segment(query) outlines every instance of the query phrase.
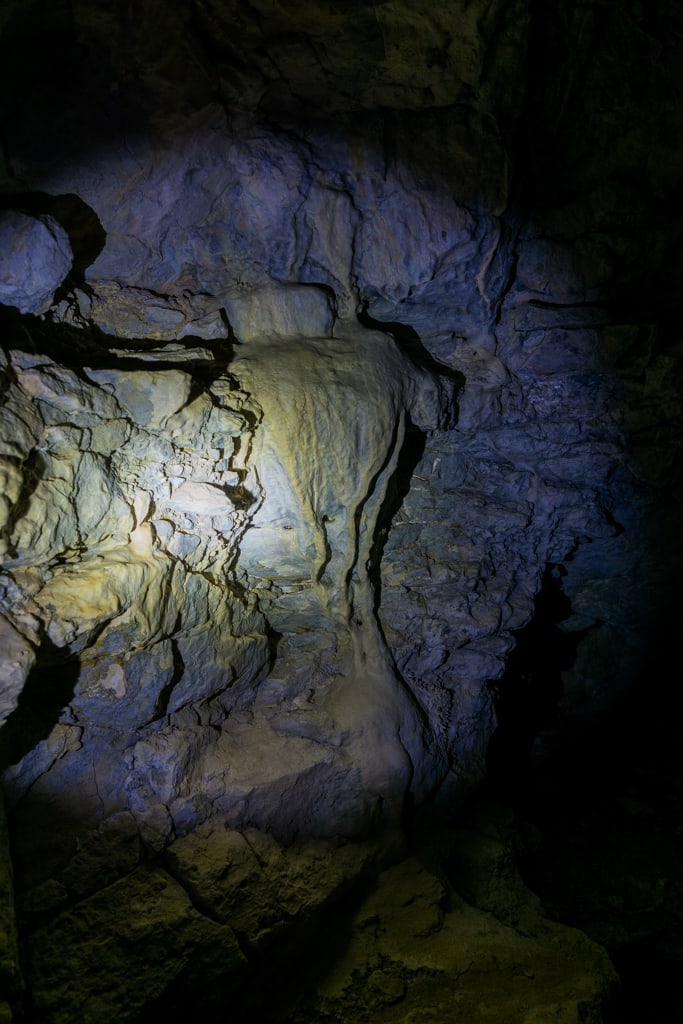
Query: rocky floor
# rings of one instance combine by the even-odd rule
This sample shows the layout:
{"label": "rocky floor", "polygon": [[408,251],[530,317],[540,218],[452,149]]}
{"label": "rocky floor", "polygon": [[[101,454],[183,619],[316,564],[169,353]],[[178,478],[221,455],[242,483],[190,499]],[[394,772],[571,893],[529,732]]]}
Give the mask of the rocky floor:
{"label": "rocky floor", "polygon": [[292,1015],[290,1024],[402,1024],[466,1022],[600,1022],[604,1024],[679,1024],[683,1017],[683,766],[677,713],[664,686],[648,679],[603,721],[582,734],[567,725],[540,742],[519,772],[510,771],[511,786],[490,786],[459,814],[453,830],[414,830],[414,855],[388,871],[352,916],[339,956]]}
{"label": "rocky floor", "polygon": [[[603,949],[578,930],[544,918],[541,906],[517,878],[508,843],[510,820],[505,808],[485,805],[449,840],[456,842],[448,851],[442,847],[445,835],[426,837],[417,853],[384,873],[351,920],[346,943],[331,968],[319,979],[286,1022],[290,1024],[486,1024],[602,1023],[605,1009],[613,1003],[615,973]],[[455,889],[449,878],[458,875],[465,886],[467,900]]]}
{"label": "rocky floor", "polygon": [[[140,979],[140,1007],[126,1006],[126,984],[118,992],[116,966],[110,956],[91,958],[74,935],[58,989],[92,1021],[96,1012],[142,1024],[157,1010],[169,1021],[187,1020],[191,999],[204,999],[203,1018],[216,1023],[226,1021],[226,997],[231,1022],[258,1020],[270,1024],[638,1024],[678,1024],[683,1018],[683,857],[683,760],[677,741],[677,718],[653,685],[632,694],[600,727],[582,735],[557,731],[511,779],[508,791],[485,789],[444,828],[416,820],[406,843],[386,852],[383,870],[358,870],[372,850],[283,850],[266,837],[250,836],[259,848],[258,869],[236,848],[239,834],[207,831],[206,842],[177,843],[170,861],[141,867],[107,891],[125,888],[120,929],[101,947],[122,956],[132,941],[149,962]],[[164,984],[160,1002],[150,997],[164,949],[174,958],[178,921],[223,934],[229,921],[240,945],[213,944],[216,962],[203,967],[196,959],[197,983]],[[164,878],[164,903],[153,921],[146,913],[142,937],[131,932],[129,881],[138,879],[147,906],[150,889],[141,872]],[[46,977],[47,988],[26,1019],[65,1021],[63,999]],[[96,986],[85,1001],[75,998],[75,974],[84,971],[86,958]],[[204,899],[169,916],[168,893],[178,879],[176,902],[201,889]],[[348,868],[362,883],[348,885],[343,866],[352,854]],[[265,878],[279,878],[277,894],[263,888]],[[230,847],[230,884],[226,884],[225,843]],[[202,961],[207,950],[201,935],[195,945]],[[225,951],[232,951],[234,963],[226,966]]]}

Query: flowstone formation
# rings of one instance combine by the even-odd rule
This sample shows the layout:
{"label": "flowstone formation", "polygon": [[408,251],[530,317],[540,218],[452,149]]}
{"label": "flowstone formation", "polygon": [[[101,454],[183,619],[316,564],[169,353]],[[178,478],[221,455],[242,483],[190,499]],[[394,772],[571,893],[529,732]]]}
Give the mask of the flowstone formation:
{"label": "flowstone formation", "polygon": [[[546,18],[532,2],[352,5],[202,2],[169,12],[164,5],[8,3],[0,25],[1,116],[0,271],[0,755],[14,853],[0,862],[0,975],[10,1004],[32,1022],[135,1022],[201,1005],[206,1020],[292,1018],[418,1021],[458,1003],[469,1019],[560,1020],[598,1020],[614,976],[603,954],[585,939],[546,921],[526,893],[511,907],[469,879],[461,834],[414,847],[424,821],[446,823],[483,778],[512,668],[530,693],[559,686],[565,726],[601,710],[644,669],[650,648],[676,619],[680,343],[673,331],[676,231],[660,214],[679,185],[641,119],[650,95],[667,96],[677,59],[674,11],[646,24],[632,5],[556,6]],[[572,664],[513,661],[524,628],[534,625],[548,579],[563,595]],[[484,876],[520,895],[507,847],[483,830],[471,848]],[[512,951],[494,1007],[467,975],[498,944]],[[610,57],[614,38],[625,53],[643,55],[638,97]],[[348,935],[346,957],[315,949],[317,934]],[[298,949],[316,961],[316,979],[294,971]],[[554,997],[527,983],[550,946],[542,973]],[[669,241],[656,245],[643,229],[651,214]],[[634,169],[646,151],[651,182],[642,189]],[[625,97],[635,112],[629,135],[616,98]],[[412,955],[397,938],[405,923],[416,941]],[[629,300],[649,286],[656,309]],[[680,116],[662,99],[662,126]],[[19,944],[13,906],[13,870],[18,894]],[[563,962],[576,967],[563,990]]]}
{"label": "flowstone formation", "polygon": [[[289,839],[298,833],[356,836],[374,820],[399,821],[408,791],[420,800],[440,779],[428,753],[429,719],[409,689],[400,683],[377,621],[371,567],[380,519],[410,424],[453,420],[453,388],[411,362],[388,336],[361,330],[347,338],[342,327],[336,338],[255,338],[239,343],[226,371],[209,351],[171,345],[144,352],[127,351],[102,368],[103,352],[77,373],[35,353],[12,352],[5,370],[16,385],[6,406],[8,421],[24,426],[6,460],[12,486],[5,527],[9,643],[16,648],[9,677],[18,705],[6,728],[10,767],[5,784],[15,800],[54,802],[57,820],[65,789],[76,786],[82,819],[96,821],[127,809],[139,818],[141,832],[156,849],[212,814],[222,813],[231,824],[260,824]],[[21,703],[21,672],[35,662],[26,697],[46,699],[45,662],[71,680],[55,724],[45,737],[30,731],[30,711]],[[294,785],[297,801],[281,803]]]}

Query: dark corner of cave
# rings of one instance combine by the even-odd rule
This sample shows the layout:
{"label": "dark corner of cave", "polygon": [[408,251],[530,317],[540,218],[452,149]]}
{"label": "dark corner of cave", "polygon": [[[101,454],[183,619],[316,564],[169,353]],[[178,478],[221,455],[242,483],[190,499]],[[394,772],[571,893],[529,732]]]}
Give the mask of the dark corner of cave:
{"label": "dark corner of cave", "polygon": [[683,370],[681,318],[683,12],[675,0],[470,0],[361,3],[212,0],[192,1],[4,0],[0,27],[0,1024],[145,1024],[200,1019],[208,1024],[672,1024],[683,1021],[683,761],[680,741]]}

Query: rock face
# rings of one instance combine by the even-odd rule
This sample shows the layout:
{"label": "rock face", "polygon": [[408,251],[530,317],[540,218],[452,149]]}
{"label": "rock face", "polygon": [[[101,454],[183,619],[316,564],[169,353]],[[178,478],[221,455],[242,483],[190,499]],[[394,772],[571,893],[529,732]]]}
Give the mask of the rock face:
{"label": "rock face", "polygon": [[66,231],[51,217],[35,219],[20,212],[3,211],[0,216],[0,297],[4,305],[13,306],[23,313],[46,313],[51,307],[56,290],[66,277],[72,266],[72,252]]}
{"label": "rock face", "polygon": [[588,940],[583,934],[540,919],[533,922],[533,911],[529,911],[524,929],[518,929],[464,902],[441,877],[425,868],[418,858],[409,858],[381,874],[376,887],[353,916],[348,947],[293,1020],[298,1021],[347,1019],[413,1022],[463,1018],[475,1022],[499,1019],[524,1022],[600,1020],[615,979],[613,969],[601,948]]}
{"label": "rock face", "polygon": [[[451,4],[429,13],[417,2],[365,5],[199,3],[173,13],[152,2],[103,10],[86,1],[75,5],[8,3],[0,40],[3,83],[0,236],[0,518],[1,752],[31,976],[27,1007],[46,1023],[82,1016],[133,1021],[202,985],[187,963],[203,961],[212,986],[244,991],[255,954],[232,919],[234,895],[214,894],[216,866],[251,847],[262,871],[288,843],[321,844],[344,882],[317,882],[310,907],[291,911],[274,883],[245,873],[247,891],[268,887],[273,939],[291,918],[301,930],[381,857],[361,844],[401,829],[425,805],[446,820],[483,775],[496,720],[491,682],[506,685],[506,660],[537,612],[544,579],[561,588],[567,607],[561,626],[575,653],[571,663],[519,667],[518,678],[547,693],[561,676],[563,722],[597,712],[642,673],[650,650],[677,619],[680,341],[675,330],[679,224],[665,217],[679,184],[661,137],[681,116],[669,98],[680,64],[673,4],[646,23],[634,4],[556,5],[543,15],[531,1]],[[93,1003],[103,972],[66,997],[81,968],[80,934],[101,925],[117,988],[109,1004]],[[132,968],[158,928],[174,951],[162,970]],[[381,1007],[402,999],[404,971],[367,980]],[[614,40],[639,62],[640,92],[612,53]],[[603,967],[587,985],[587,1005],[599,1007]],[[125,918],[130,903],[143,908],[144,928]],[[465,969],[445,955],[441,969],[451,978]]]}

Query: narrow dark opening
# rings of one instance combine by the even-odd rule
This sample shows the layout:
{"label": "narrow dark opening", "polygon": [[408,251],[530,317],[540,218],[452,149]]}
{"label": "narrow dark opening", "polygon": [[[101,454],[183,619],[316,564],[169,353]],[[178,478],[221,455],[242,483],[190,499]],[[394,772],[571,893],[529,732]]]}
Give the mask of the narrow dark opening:
{"label": "narrow dark opening", "polygon": [[15,709],[8,717],[0,730],[0,765],[3,767],[17,763],[40,742],[49,736],[63,709],[70,701],[73,696],[80,669],[80,660],[77,656],[67,655],[46,637],[42,641],[35,664],[26,680]]}
{"label": "narrow dark opening", "polygon": [[393,519],[400,509],[410,489],[412,476],[424,453],[426,444],[426,434],[414,425],[408,416],[405,436],[393,474],[388,482],[386,494],[377,518],[367,570],[374,591],[374,611],[377,616],[381,602],[381,562]]}
{"label": "narrow dark opening", "polygon": [[524,793],[531,767],[534,747],[543,731],[551,728],[555,720],[559,701],[563,694],[562,671],[572,666],[579,637],[578,633],[564,633],[557,625],[571,615],[571,604],[562,589],[562,578],[566,571],[561,565],[549,564],[544,572],[541,587],[535,599],[535,611],[530,624],[515,633],[515,646],[508,658],[505,671],[501,678],[489,684],[493,697],[497,725],[487,750],[487,781],[492,794],[515,803]]}

